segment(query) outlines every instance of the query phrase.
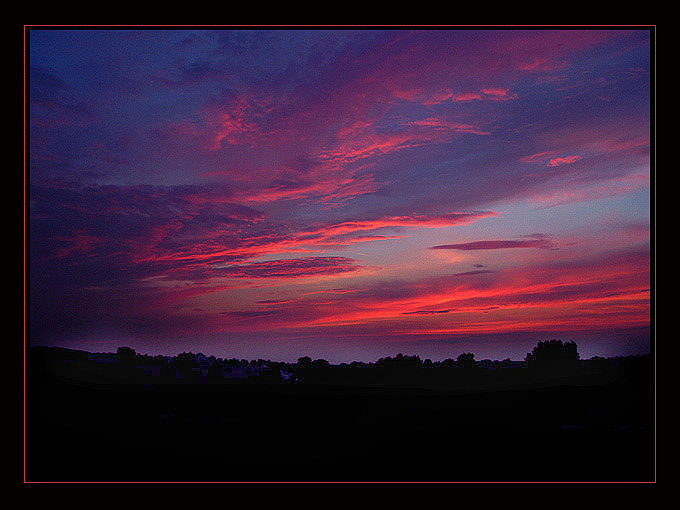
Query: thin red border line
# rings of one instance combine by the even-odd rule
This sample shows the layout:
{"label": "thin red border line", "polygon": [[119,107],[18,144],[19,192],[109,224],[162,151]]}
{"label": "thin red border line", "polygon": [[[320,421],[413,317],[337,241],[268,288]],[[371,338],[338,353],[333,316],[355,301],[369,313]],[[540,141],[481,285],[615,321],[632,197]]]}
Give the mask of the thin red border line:
{"label": "thin red border line", "polygon": [[[654,461],[654,481],[628,482],[454,482],[317,482],[208,482],[211,483],[656,483],[657,468],[656,464],[657,458],[657,406],[656,373],[657,364],[656,357],[656,307],[654,307],[653,335],[654,349]],[[63,483],[61,482],[27,482],[26,477],[26,326],[26,211],[24,204],[23,219],[24,258],[23,262],[24,280],[23,288],[24,302],[24,335],[23,372],[24,376],[23,387],[23,420],[24,428],[23,432],[24,454],[23,464],[24,470],[24,483]],[[68,25],[24,25],[24,33],[23,37],[24,47],[24,73],[23,84],[24,110],[23,114],[24,130],[23,138],[24,160],[24,197],[26,190],[26,55],[26,29],[30,27],[43,26],[70,26]],[[654,70],[654,138],[656,138],[656,25],[626,25],[637,27],[649,27],[654,36],[654,50],[653,54]],[[65,482],[69,483],[205,483],[203,482]],[[654,213],[656,213],[656,142],[654,148]],[[656,289],[656,236],[654,236],[654,281]],[[154,26],[158,27],[164,25],[75,25],[79,26]],[[370,25],[290,25],[294,26],[372,26]],[[281,26],[279,25],[217,25],[221,26]],[[216,26],[214,25],[175,25],[179,26]],[[656,214],[654,214],[654,225],[656,230]],[[419,26],[443,26],[441,25],[415,25]],[[502,26],[500,25],[480,25],[484,26]],[[513,26],[527,26],[525,25],[509,25]],[[594,26],[592,25],[576,25],[580,26]],[[563,25],[548,25],[552,26],[565,26]],[[615,25],[601,25],[605,26],[617,26]],[[529,25],[535,27],[541,25]]]}
{"label": "thin red border line", "polygon": [[[23,461],[24,479],[24,483],[26,483],[27,466],[26,465],[26,206],[24,202],[23,215],[23,239],[24,245],[23,250],[23,267],[24,275],[23,292],[24,308],[23,312],[24,320],[24,328],[23,379],[23,445],[24,457]],[[24,109],[23,116],[24,132],[23,136],[24,172],[23,184],[24,190],[24,197],[26,197],[26,124],[27,121],[26,116],[26,44],[26,26],[24,26],[24,48],[23,77],[24,88],[23,92],[24,100]]]}

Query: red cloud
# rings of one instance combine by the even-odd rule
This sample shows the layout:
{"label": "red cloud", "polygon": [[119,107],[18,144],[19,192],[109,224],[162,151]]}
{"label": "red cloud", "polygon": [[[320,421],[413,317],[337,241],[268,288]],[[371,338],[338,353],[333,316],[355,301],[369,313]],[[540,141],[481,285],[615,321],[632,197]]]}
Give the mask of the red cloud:
{"label": "red cloud", "polygon": [[281,313],[275,317],[265,317],[255,326],[270,329],[286,327],[323,328],[327,331],[349,325],[369,328],[379,324],[383,334],[430,334],[499,331],[514,331],[569,328],[584,329],[616,326],[621,328],[649,324],[649,254],[629,253],[614,256],[608,255],[589,262],[539,265],[509,269],[486,274],[485,278],[462,278],[456,275],[410,281],[380,282],[371,287],[344,294],[331,301],[324,297],[302,296],[288,303],[271,303]]}
{"label": "red cloud", "polygon": [[565,164],[569,164],[579,160],[582,157],[578,156],[565,156],[567,157],[562,157],[550,159],[546,166],[552,167],[559,166]]}
{"label": "red cloud", "polygon": [[325,236],[329,236],[383,228],[407,227],[420,228],[438,228],[469,224],[481,218],[495,216],[499,213],[492,211],[483,211],[481,212],[456,212],[437,215],[412,215],[383,217],[375,219],[359,220],[350,220],[333,224],[327,224],[310,229],[306,231],[307,235],[323,234]]}
{"label": "red cloud", "polygon": [[351,272],[359,270],[361,266],[356,265],[354,260],[344,257],[308,257],[297,259],[286,259],[228,266],[223,268],[215,269],[215,274],[221,276],[232,278],[262,278],[291,279],[323,275],[327,275]]}
{"label": "red cloud", "polygon": [[544,151],[546,152],[541,152],[520,158],[519,161],[523,163],[544,163],[545,161],[550,159],[550,156],[555,155],[557,151]]}

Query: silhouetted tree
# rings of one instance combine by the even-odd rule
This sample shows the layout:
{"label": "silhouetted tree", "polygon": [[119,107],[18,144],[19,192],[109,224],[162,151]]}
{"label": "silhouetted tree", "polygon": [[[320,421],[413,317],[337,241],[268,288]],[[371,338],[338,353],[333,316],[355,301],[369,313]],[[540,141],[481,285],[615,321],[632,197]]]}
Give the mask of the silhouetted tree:
{"label": "silhouetted tree", "polygon": [[572,341],[564,343],[561,340],[553,339],[545,342],[539,341],[536,347],[533,348],[532,352],[527,354],[525,360],[530,368],[545,370],[555,370],[572,369],[578,367],[579,356],[575,342]]}
{"label": "silhouetted tree", "polygon": [[386,369],[395,370],[407,370],[422,367],[422,361],[418,355],[410,356],[402,354],[404,353],[399,353],[394,357],[389,357],[381,358],[376,362],[376,366]]}
{"label": "silhouetted tree", "polygon": [[299,358],[294,366],[294,370],[295,376],[298,381],[305,382],[309,381],[309,377],[312,367],[312,359],[308,356],[304,356]]}
{"label": "silhouetted tree", "polygon": [[223,382],[223,364],[219,362],[214,362],[209,366],[208,371],[208,377],[209,381],[214,382]]}
{"label": "silhouetted tree", "polygon": [[456,362],[452,358],[448,358],[442,361],[441,361],[439,365],[444,368],[451,368],[455,367]]}
{"label": "silhouetted tree", "polygon": [[280,369],[278,366],[274,366],[270,364],[271,365],[265,365],[259,374],[259,381],[269,383],[278,383],[282,382],[282,378]]}
{"label": "silhouetted tree", "polygon": [[196,355],[190,352],[184,352],[174,357],[174,365],[182,376],[186,379],[195,380],[193,379],[198,379],[199,374],[198,370],[198,366],[196,362]]}
{"label": "silhouetted tree", "polygon": [[456,367],[467,369],[474,368],[476,365],[473,353],[462,353],[457,357],[456,362]]}
{"label": "silhouetted tree", "polygon": [[615,368],[615,363],[610,363],[610,360],[600,356],[594,356],[585,362],[585,367],[592,371],[606,371]]}
{"label": "silhouetted tree", "polygon": [[183,352],[174,358],[176,363],[194,363],[196,359],[196,355],[190,352]]}
{"label": "silhouetted tree", "polygon": [[126,363],[133,362],[136,358],[136,351],[130,347],[122,346],[117,349],[117,354],[121,362]]}
{"label": "silhouetted tree", "polygon": [[312,365],[312,360],[309,356],[305,356],[300,358],[297,360],[296,368],[299,369],[303,369],[310,368]]}
{"label": "silhouetted tree", "polygon": [[312,362],[312,367],[318,369],[329,368],[330,364],[327,360],[323,359],[317,359]]}

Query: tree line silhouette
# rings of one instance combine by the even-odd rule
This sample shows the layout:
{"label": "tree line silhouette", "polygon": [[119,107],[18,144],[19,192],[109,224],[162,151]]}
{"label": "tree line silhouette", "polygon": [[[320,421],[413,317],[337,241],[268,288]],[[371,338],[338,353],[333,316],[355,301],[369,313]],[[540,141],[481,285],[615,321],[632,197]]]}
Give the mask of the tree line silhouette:
{"label": "tree line silhouette", "polygon": [[580,360],[575,342],[541,341],[521,360],[477,360],[470,351],[438,361],[401,353],[369,362],[334,363],[304,355],[292,363],[267,360],[225,359],[187,351],[171,357],[140,354],[125,345],[115,352],[95,353],[51,347],[32,347],[27,358],[27,470],[32,480],[377,480],[646,480],[651,476],[652,456],[650,355]]}
{"label": "tree line silhouette", "polygon": [[594,357],[588,360],[581,360],[575,342],[552,339],[539,342],[526,356],[523,361],[501,360],[477,360],[472,352],[463,352],[456,357],[436,361],[402,353],[381,358],[374,362],[354,361],[350,363],[332,364],[324,359],[313,359],[309,356],[300,357],[295,363],[267,360],[225,359],[192,352],[183,352],[175,356],[168,356],[140,354],[128,346],[119,347],[115,353],[94,353],[49,347],[33,347],[31,353],[33,365],[63,376],[85,379],[99,379],[105,382],[199,384],[241,384],[245,383],[274,384],[321,384],[414,385],[507,383],[526,381],[533,379],[578,376],[589,373],[602,373],[649,358],[644,356],[634,356],[611,358]]}

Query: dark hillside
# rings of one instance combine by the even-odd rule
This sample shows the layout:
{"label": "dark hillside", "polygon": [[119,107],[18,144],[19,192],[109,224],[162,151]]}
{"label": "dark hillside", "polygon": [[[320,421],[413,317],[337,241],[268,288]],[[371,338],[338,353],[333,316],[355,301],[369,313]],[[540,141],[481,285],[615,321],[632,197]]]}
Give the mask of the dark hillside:
{"label": "dark hillside", "polygon": [[653,479],[650,359],[645,356],[627,358],[552,378],[523,368],[507,374],[482,370],[444,374],[405,373],[400,386],[398,372],[380,376],[340,377],[333,367],[321,367],[315,377],[308,371],[306,381],[289,384],[263,379],[204,383],[115,376],[118,368],[88,366],[86,353],[33,351],[28,368],[27,479],[53,481],[568,481],[645,481]]}

